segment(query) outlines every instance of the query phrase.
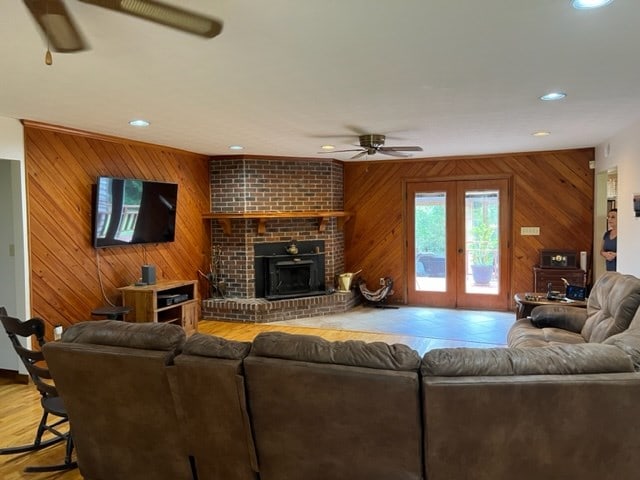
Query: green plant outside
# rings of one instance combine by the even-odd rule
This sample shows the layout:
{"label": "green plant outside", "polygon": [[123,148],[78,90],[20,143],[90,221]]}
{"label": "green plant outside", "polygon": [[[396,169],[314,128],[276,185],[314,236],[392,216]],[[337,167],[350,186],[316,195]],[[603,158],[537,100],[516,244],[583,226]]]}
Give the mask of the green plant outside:
{"label": "green plant outside", "polygon": [[416,206],[415,211],[415,244],[419,253],[432,253],[438,256],[444,257],[446,250],[445,246],[446,236],[445,227],[446,229],[445,213],[445,209],[444,205],[426,205],[422,206]]}
{"label": "green plant outside", "polygon": [[486,223],[479,223],[472,227],[471,233],[473,240],[468,245],[468,249],[470,253],[472,265],[493,265],[498,246],[497,229],[493,226]]}

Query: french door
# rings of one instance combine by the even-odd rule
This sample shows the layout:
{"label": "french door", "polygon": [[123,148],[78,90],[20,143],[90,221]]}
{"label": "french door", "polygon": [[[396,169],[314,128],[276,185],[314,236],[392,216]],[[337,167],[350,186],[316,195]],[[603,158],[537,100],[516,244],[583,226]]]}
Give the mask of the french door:
{"label": "french door", "polygon": [[509,308],[510,210],[511,201],[508,178],[476,180],[454,180],[407,183],[407,215],[408,303],[416,305],[424,305],[449,308],[485,309],[505,310]]}

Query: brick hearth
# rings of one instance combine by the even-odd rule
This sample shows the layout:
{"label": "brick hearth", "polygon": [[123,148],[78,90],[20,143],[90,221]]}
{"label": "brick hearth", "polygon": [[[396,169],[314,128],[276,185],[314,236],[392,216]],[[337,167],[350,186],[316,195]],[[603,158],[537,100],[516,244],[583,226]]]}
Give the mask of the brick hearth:
{"label": "brick hearth", "polygon": [[[241,321],[273,321],[342,312],[352,307],[358,299],[352,294],[334,294],[274,301],[255,297],[254,243],[323,240],[325,247],[325,283],[328,289],[335,285],[337,275],[344,272],[344,237],[336,218],[331,218],[321,232],[316,218],[278,218],[267,220],[265,233],[259,233],[257,219],[232,219],[230,235],[225,235],[219,223],[211,219],[212,244],[221,249],[221,279],[227,285],[226,299],[204,299],[202,311],[203,317]],[[211,212],[221,213],[343,211],[343,166],[340,161],[317,159],[304,160],[242,157],[214,158],[210,163],[211,195]]]}
{"label": "brick hearth", "polygon": [[262,298],[242,299],[236,298],[214,299],[203,300],[202,315],[205,319],[218,319],[247,322],[269,322],[341,313],[350,309],[360,303],[360,296],[353,290],[347,293],[337,292],[329,295],[270,301]]}

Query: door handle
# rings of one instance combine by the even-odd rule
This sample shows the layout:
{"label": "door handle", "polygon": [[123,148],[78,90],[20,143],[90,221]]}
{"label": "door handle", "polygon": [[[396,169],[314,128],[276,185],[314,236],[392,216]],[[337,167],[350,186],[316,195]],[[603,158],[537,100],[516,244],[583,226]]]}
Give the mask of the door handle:
{"label": "door handle", "polygon": [[458,254],[459,252],[460,254],[464,253],[464,249],[463,248],[459,248],[458,250]]}

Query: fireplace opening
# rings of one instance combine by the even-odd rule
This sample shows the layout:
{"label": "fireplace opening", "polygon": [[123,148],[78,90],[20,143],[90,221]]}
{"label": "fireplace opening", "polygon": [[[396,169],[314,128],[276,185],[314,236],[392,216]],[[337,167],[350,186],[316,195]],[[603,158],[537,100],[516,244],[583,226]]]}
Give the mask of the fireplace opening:
{"label": "fireplace opening", "polygon": [[325,264],[324,241],[297,242],[298,252],[294,255],[287,253],[288,242],[273,242],[255,245],[256,297],[273,300],[326,294],[325,283]]}
{"label": "fireplace opening", "polygon": [[298,258],[294,258],[294,260],[277,260],[269,259],[269,278],[267,284],[266,298],[285,298],[302,294],[307,294],[315,290],[318,284],[317,275],[317,271],[313,260],[302,260]]}

